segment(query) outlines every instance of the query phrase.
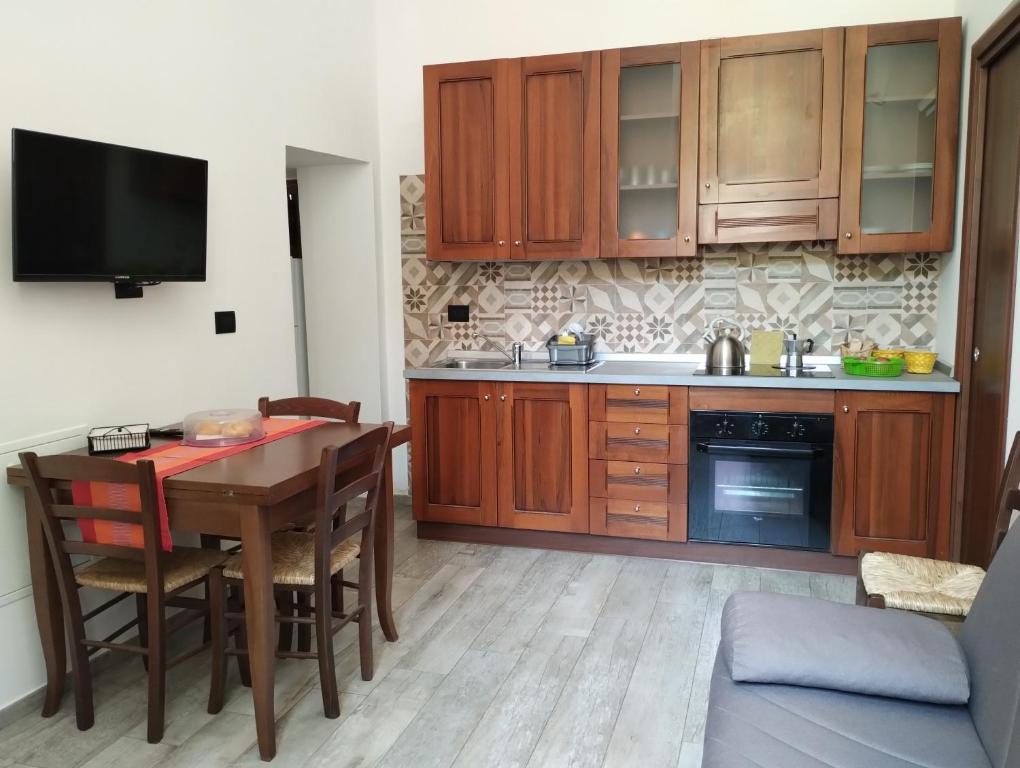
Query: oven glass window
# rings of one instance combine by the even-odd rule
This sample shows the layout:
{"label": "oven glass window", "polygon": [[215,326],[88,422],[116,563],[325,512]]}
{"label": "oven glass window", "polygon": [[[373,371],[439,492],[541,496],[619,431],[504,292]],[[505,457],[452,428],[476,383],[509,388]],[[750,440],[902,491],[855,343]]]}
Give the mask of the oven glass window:
{"label": "oven glass window", "polygon": [[803,517],[808,514],[808,477],[803,462],[769,462],[740,459],[720,459],[714,461],[715,478],[714,499],[715,512],[749,516],[772,515]]}

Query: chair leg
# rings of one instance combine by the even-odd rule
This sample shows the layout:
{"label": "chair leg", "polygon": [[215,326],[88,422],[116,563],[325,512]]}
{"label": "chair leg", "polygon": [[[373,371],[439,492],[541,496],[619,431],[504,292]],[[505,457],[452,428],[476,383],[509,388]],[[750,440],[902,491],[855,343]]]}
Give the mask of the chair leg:
{"label": "chair leg", "polygon": [[[290,651],[292,648],[293,636],[293,629],[294,625],[288,622],[280,622],[279,628],[278,651]],[[281,616],[291,617],[294,613],[294,594],[290,592],[280,591],[277,595],[276,601],[278,610]]]}
{"label": "chair leg", "polygon": [[85,634],[80,603],[75,592],[71,609],[65,612],[65,619],[70,633],[72,677],[75,697],[76,723],[79,730],[84,731],[90,729],[94,723],[94,708],[91,671],[88,650],[83,644]]}
{"label": "chair leg", "polygon": [[372,556],[366,556],[360,566],[358,590],[359,609],[358,624],[360,662],[363,681],[371,681],[374,675],[374,661],[372,641],[372,602],[373,598],[372,565]]}
{"label": "chair leg", "polygon": [[[250,688],[252,684],[248,658],[246,654],[236,655],[239,674],[242,684],[246,687]],[[242,618],[234,634],[234,647],[239,650],[246,650],[248,646],[247,642],[245,622]],[[243,611],[244,607],[243,596],[243,589],[239,586],[231,585],[230,590],[232,603],[238,612]]]}
{"label": "chair leg", "polygon": [[330,719],[339,718],[340,708],[333,645],[333,616],[328,607],[331,601],[331,583],[328,579],[324,584],[317,585],[316,604],[320,609],[315,611],[316,646],[324,711],[325,716]]}
{"label": "chair leg", "polygon": [[[138,630],[139,642],[142,647],[148,647],[148,634],[147,599],[146,594],[136,593],[136,608],[138,624]],[[147,671],[149,667],[149,659],[148,655],[141,656],[143,667]]]}
{"label": "chair leg", "polygon": [[[307,652],[311,650],[311,626],[307,624],[297,625],[298,651]],[[311,602],[309,593],[305,592],[298,592],[296,595],[297,615],[303,617],[310,617],[312,613],[310,608]]]}
{"label": "chair leg", "polygon": [[209,606],[209,616],[211,648],[211,673],[208,712],[215,715],[223,708],[225,689],[226,667],[225,659],[226,641],[226,624],[224,600],[224,586],[221,568],[214,568],[210,573],[206,586]]}
{"label": "chair leg", "polygon": [[166,662],[164,610],[162,594],[149,595],[148,614],[148,641],[147,652],[149,661],[148,670],[148,716],[147,737],[148,743],[157,743],[161,741],[164,731]]}

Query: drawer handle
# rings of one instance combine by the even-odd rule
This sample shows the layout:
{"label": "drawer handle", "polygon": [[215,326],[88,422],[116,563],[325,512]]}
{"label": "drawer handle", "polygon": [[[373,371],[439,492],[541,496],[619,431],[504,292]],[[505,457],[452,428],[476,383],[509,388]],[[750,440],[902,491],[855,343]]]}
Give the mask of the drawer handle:
{"label": "drawer handle", "polygon": [[635,388],[634,391],[635,396],[640,396],[641,391],[640,388]]}
{"label": "drawer handle", "polygon": [[486,401],[489,401],[490,399],[490,395],[486,394],[483,399]]}
{"label": "drawer handle", "polygon": [[635,435],[639,435],[641,431],[642,430],[638,427],[635,427],[634,429],[634,433]]}
{"label": "drawer handle", "polygon": [[640,466],[636,466],[634,469],[634,473],[635,475],[639,475],[641,472],[641,468]]}
{"label": "drawer handle", "polygon": [[634,512],[637,513],[639,513],[641,509],[641,508],[640,504],[636,504],[634,508]]}

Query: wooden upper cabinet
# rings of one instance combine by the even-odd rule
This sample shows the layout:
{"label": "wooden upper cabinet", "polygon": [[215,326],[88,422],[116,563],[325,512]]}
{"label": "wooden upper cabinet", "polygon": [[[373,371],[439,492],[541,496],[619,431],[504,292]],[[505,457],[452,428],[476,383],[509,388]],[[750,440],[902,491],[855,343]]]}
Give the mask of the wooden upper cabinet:
{"label": "wooden upper cabinet", "polygon": [[410,382],[410,413],[413,432],[412,447],[412,469],[413,514],[416,520],[494,526],[497,522],[496,388],[493,383],[474,381],[437,381],[415,380]]}
{"label": "wooden upper cabinet", "polygon": [[961,61],[961,19],[945,19],[852,27],[846,31],[846,48],[839,253],[949,251],[952,247],[955,198]]}
{"label": "wooden upper cabinet", "polygon": [[500,384],[498,417],[499,443],[499,488],[498,521],[500,527],[588,533],[589,524],[588,505],[588,425],[587,386],[582,384],[534,384],[516,382]]}
{"label": "wooden upper cabinet", "polygon": [[508,137],[509,63],[506,59],[431,66],[424,67],[427,257],[434,260],[501,260],[510,258],[509,156]]}
{"label": "wooden upper cabinet", "polygon": [[600,61],[598,53],[586,52],[514,59],[508,63],[512,72],[509,105],[510,133],[510,213],[512,240],[511,259],[547,259],[598,258],[599,215],[599,83]]}
{"label": "wooden upper cabinet", "polygon": [[700,127],[699,240],[706,243],[799,238],[822,239],[835,237],[836,199],[839,193],[841,115],[843,75],[843,29],[834,28],[701,42],[701,76]]}
{"label": "wooden upper cabinet", "polygon": [[700,43],[684,43],[602,51],[601,138],[602,145],[601,232],[601,253],[602,258],[696,256],[698,132],[698,114],[700,79]]}
{"label": "wooden upper cabinet", "polygon": [[948,558],[953,455],[954,395],[889,392],[837,392],[833,502],[833,553],[852,556],[863,550],[876,550],[941,559]]}

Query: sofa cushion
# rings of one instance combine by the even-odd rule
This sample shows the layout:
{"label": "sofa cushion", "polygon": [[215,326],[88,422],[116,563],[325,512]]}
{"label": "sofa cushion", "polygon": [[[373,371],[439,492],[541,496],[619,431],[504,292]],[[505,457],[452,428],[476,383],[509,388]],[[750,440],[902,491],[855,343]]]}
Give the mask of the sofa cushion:
{"label": "sofa cushion", "polygon": [[736,683],[730,677],[725,663],[718,656],[711,686],[702,768],[986,768],[990,766],[966,707],[929,704],[818,689],[779,685]]}
{"label": "sofa cushion", "polygon": [[941,704],[966,704],[970,695],[966,661],[956,640],[942,624],[919,615],[836,603],[804,597],[766,593],[734,593],[723,609],[720,651],[735,681],[797,685]]}

